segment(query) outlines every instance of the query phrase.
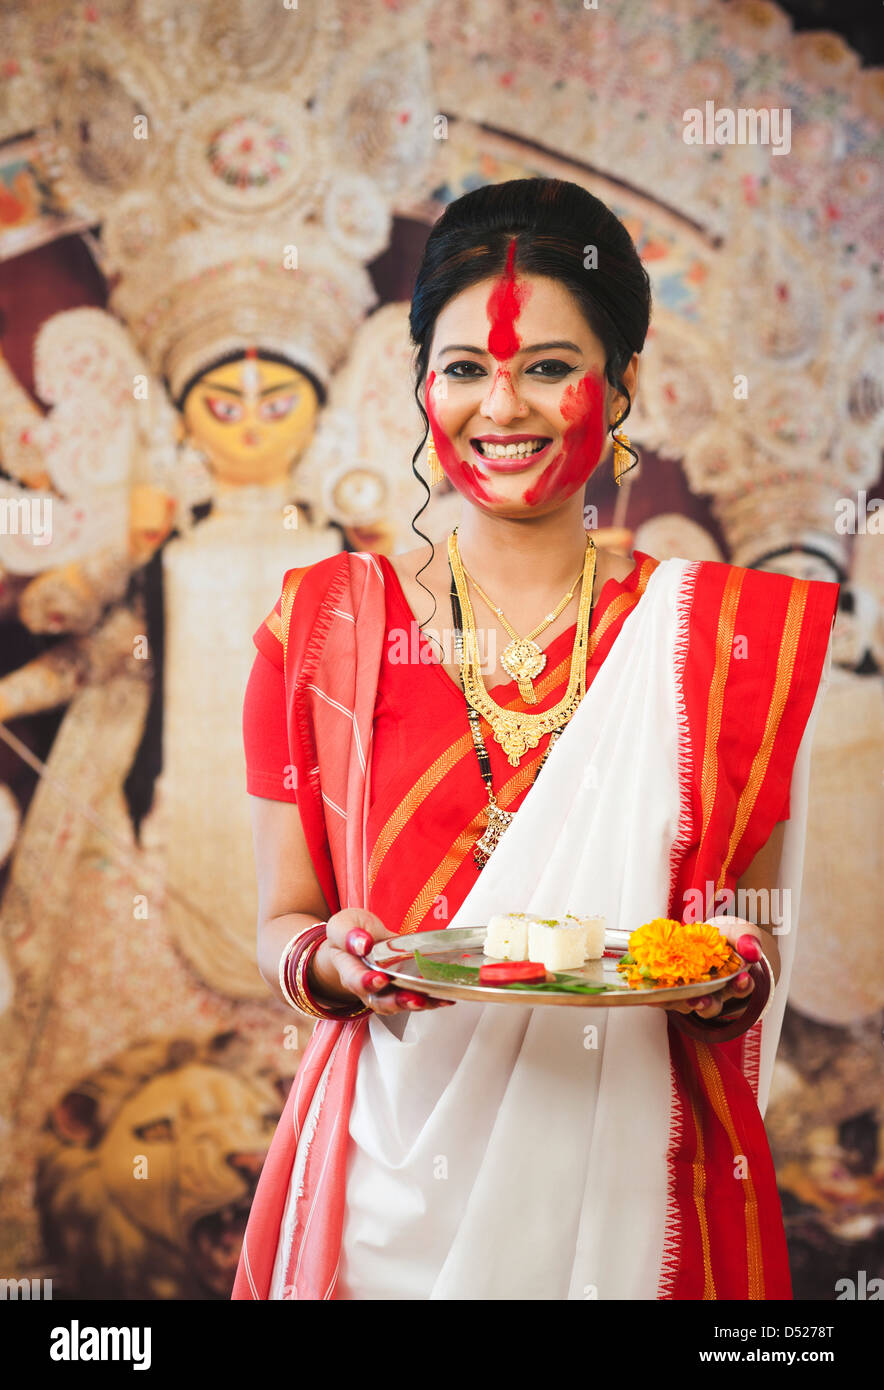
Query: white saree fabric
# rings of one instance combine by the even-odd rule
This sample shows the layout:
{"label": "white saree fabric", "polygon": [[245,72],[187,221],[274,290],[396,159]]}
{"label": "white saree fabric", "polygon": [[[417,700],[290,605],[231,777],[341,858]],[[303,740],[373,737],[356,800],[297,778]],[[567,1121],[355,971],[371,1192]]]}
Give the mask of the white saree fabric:
{"label": "white saree fabric", "polygon": [[[372,1016],[361,1054],[349,1127],[346,1209],[336,1298],[370,1300],[655,1299],[658,1294],[666,1221],[671,1089],[666,1013],[652,1008],[528,1008],[461,1003],[422,1015]],[[496,911],[604,913],[608,926],[627,931],[667,911],[674,864],[688,827],[687,787],[678,754],[687,737],[681,685],[696,564],[673,559],[660,563],[489,862],[449,926],[478,925]],[[765,1103],[794,947],[806,814],[807,765],[816,705],[797,759],[781,877],[793,887],[791,932],[780,939],[784,975],[763,1028],[760,1085]],[[281,1232],[270,1298],[281,1298],[296,1170]]]}

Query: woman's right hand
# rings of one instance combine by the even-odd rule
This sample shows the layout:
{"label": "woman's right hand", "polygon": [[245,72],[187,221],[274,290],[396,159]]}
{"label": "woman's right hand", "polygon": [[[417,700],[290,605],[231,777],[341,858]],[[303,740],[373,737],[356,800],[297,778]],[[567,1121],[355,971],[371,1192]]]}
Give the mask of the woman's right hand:
{"label": "woman's right hand", "polygon": [[315,987],[317,995],[342,1000],[344,995],[360,1000],[378,1014],[393,1014],[405,1011],[412,1012],[448,1005],[456,1001],[432,999],[417,992],[396,988],[388,975],[377,969],[367,969],[360,958],[368,953],[375,942],[389,939],[397,934],[387,930],[378,916],[364,909],[354,908],[340,911],[328,920],[325,939],[313,956],[308,973],[308,984]]}

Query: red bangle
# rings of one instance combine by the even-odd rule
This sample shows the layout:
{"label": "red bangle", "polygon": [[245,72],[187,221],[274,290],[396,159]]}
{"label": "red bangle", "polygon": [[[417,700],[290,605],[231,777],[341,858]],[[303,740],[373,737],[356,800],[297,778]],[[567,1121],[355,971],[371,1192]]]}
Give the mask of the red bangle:
{"label": "red bangle", "polygon": [[324,929],[322,937],[305,946],[299,953],[295,969],[296,988],[298,997],[304,999],[312,1011],[322,1018],[347,1020],[361,1017],[370,1013],[370,1008],[363,1004],[350,1005],[345,1003],[334,1005],[324,1003],[316,998],[310,989],[307,980],[307,971],[310,960],[326,938]]}
{"label": "red bangle", "polygon": [[288,992],[301,1010],[311,1016],[322,1019],[343,1021],[368,1015],[371,1011],[367,1005],[330,1004],[317,999],[308,986],[306,974],[310,959],[326,938],[325,923],[303,932],[293,943],[286,958],[284,973]]}
{"label": "red bangle", "polygon": [[292,1007],[304,1012],[309,1012],[305,1007],[306,1001],[299,996],[296,986],[296,967],[302,953],[310,945],[321,942],[325,937],[325,923],[317,923],[298,934],[289,941],[280,960],[279,971],[279,980],[282,993],[286,1000]]}
{"label": "red bangle", "polygon": [[747,968],[754,981],[755,988],[747,1000],[744,1010],[735,1018],[726,1016],[720,1023],[717,1018],[704,1020],[673,1012],[669,1016],[677,1029],[695,1040],[707,1042],[720,1042],[729,1041],[746,1033],[756,1022],[764,1010],[771,992],[771,978],[762,961],[750,963]]}

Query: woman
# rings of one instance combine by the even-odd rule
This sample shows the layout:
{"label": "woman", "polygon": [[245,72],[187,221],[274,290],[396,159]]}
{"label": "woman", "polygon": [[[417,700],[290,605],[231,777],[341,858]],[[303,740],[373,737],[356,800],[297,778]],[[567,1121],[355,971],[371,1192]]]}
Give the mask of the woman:
{"label": "woman", "polygon": [[[243,716],[259,884],[259,966],[281,999],[319,1018],[261,1175],[238,1269],[234,1298],[790,1298],[781,1213],[762,1118],[794,944],[813,709],[821,689],[838,587],[719,565],[597,553],[583,530],[583,488],[633,399],[650,310],[649,282],[625,229],[604,205],[574,184],[537,178],[480,188],[451,203],[430,233],[411,308],[418,400],[424,401],[438,466],[463,496],[462,519],[443,552],[341,555],[287,573],[279,601],[260,630]],[[792,919],[778,930],[726,912],[717,923],[753,964],[729,990],[687,1006],[584,1010],[441,1004],[398,991],[359,960],[374,939],[484,921],[493,910],[604,911],[610,928],[631,929],[657,916],[708,921],[721,892],[792,886]],[[616,435],[615,474],[631,449]],[[780,984],[761,1024],[771,973]]]}

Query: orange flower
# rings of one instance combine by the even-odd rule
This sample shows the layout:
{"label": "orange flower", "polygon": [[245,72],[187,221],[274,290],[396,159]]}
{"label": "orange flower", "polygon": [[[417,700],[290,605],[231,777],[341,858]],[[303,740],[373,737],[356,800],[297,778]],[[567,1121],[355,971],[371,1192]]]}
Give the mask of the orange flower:
{"label": "orange flower", "polygon": [[740,960],[725,937],[714,926],[707,923],[683,924],[674,920],[657,918],[637,929],[630,935],[627,955],[618,963],[618,968],[626,977],[628,984],[635,988],[665,988],[703,981],[731,974],[739,968]]}

